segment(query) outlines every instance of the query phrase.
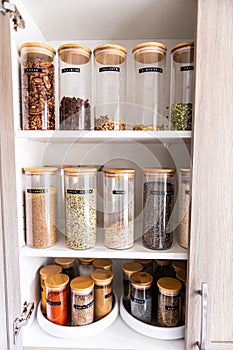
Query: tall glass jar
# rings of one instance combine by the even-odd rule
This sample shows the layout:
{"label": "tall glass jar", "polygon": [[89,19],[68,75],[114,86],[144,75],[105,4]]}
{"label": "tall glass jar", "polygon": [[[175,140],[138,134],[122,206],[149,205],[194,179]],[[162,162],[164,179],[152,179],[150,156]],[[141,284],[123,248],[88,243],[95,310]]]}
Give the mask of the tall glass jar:
{"label": "tall glass jar", "polygon": [[91,274],[91,278],[93,279],[95,284],[94,289],[94,295],[95,305],[94,309],[95,319],[97,321],[101,319],[105,316],[111,312],[113,305],[113,301],[112,282],[114,275],[111,271],[107,270],[99,269],[95,269]]}
{"label": "tall glass jar", "polygon": [[66,231],[66,244],[68,248],[82,250],[92,248],[94,247],[96,240],[96,180],[97,168],[67,168],[64,170],[65,174],[65,187],[66,209],[66,217],[65,221]]}
{"label": "tall glass jar", "polygon": [[123,46],[112,44],[99,45],[94,49],[95,63],[95,130],[126,130],[126,122],[122,103],[126,101],[126,59],[127,51]]}
{"label": "tall glass jar", "polygon": [[133,273],[138,272],[143,270],[143,265],[139,263],[135,262],[127,262],[129,263],[125,263],[122,267],[123,277],[123,302],[124,306],[129,313],[130,311],[130,277]]}
{"label": "tall glass jar", "polygon": [[145,42],[135,46],[132,51],[134,58],[134,113],[135,123],[133,126],[133,130],[160,130],[164,129],[165,120],[164,83],[165,76],[166,54],[167,47],[163,43],[157,42]]}
{"label": "tall glass jar", "polygon": [[55,245],[57,241],[56,224],[56,176],[57,168],[24,168],[25,176],[25,195],[26,217],[26,244],[32,248],[47,248]]}
{"label": "tall glass jar", "polygon": [[78,269],[80,277],[81,276],[90,276],[94,268],[92,264],[95,259],[93,258],[78,258],[79,265]]}
{"label": "tall glass jar", "polygon": [[73,130],[90,130],[91,126],[91,107],[90,103],[91,95],[91,50],[85,46],[77,44],[65,44],[58,47],[59,63],[59,97],[60,103],[59,107],[60,129]]}
{"label": "tall glass jar", "polygon": [[56,52],[52,47],[44,44],[32,42],[28,42],[21,45],[20,49],[21,59],[21,90],[22,112],[22,130],[55,130],[55,114],[54,69],[54,59]]}
{"label": "tall glass jar", "polygon": [[144,182],[143,203],[144,207],[143,212],[143,232],[142,241],[144,246],[150,249],[161,250],[169,249],[171,247],[173,240],[173,230],[172,215],[174,203],[174,185],[175,169],[144,168]]}
{"label": "tall glass jar", "polygon": [[185,43],[178,44],[173,47],[171,51],[171,86],[170,97],[171,119],[171,126],[173,130],[192,130],[192,107],[194,95],[194,42],[183,42]]}
{"label": "tall glass jar", "polygon": [[75,262],[75,258],[56,258],[54,263],[62,267],[62,273],[63,273],[69,276],[70,282],[75,276],[75,265],[74,267]]}
{"label": "tall glass jar", "polygon": [[93,266],[96,270],[97,269],[112,270],[112,260],[107,258],[98,258],[93,261]]}
{"label": "tall glass jar", "polygon": [[188,249],[189,243],[189,227],[190,215],[191,193],[190,194],[191,186],[191,170],[187,168],[181,168],[179,174],[179,224],[177,230],[178,233],[177,238],[178,244],[184,248]]}
{"label": "tall glass jar", "polygon": [[90,277],[86,276],[80,276],[73,279],[70,284],[71,292],[71,326],[80,326],[87,325],[93,323],[94,319],[94,282]]}
{"label": "tall glass jar", "polygon": [[69,292],[68,288],[69,278],[66,274],[55,274],[50,276],[45,280],[46,290],[46,315],[48,320],[56,324],[66,326],[68,321],[68,296]]}
{"label": "tall glass jar", "polygon": [[130,300],[130,307],[132,316],[133,316],[143,322],[150,324],[152,320],[152,292],[151,288],[153,280],[153,276],[144,271],[138,272],[133,273],[130,277],[130,291],[131,295]]}
{"label": "tall glass jar", "polygon": [[104,175],[104,243],[107,248],[116,249],[124,249],[131,248],[134,244],[134,178],[135,170],[131,169],[103,169]]}
{"label": "tall glass jar", "polygon": [[157,314],[158,305],[158,289],[157,282],[160,278],[167,277],[174,277],[174,274],[171,265],[171,261],[166,259],[156,259],[155,262],[155,268],[153,278],[153,290],[154,296],[153,294],[154,305],[153,303],[154,309],[154,313]]}

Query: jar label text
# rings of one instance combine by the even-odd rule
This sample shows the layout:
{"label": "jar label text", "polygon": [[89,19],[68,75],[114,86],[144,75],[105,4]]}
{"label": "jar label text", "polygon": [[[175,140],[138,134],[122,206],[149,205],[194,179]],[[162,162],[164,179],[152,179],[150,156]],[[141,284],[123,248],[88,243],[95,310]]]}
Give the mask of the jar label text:
{"label": "jar label text", "polygon": [[174,311],[178,309],[179,309],[179,305],[173,306],[169,306],[165,305],[165,310],[170,311]]}
{"label": "jar label text", "polygon": [[42,68],[25,68],[24,71],[24,73],[42,73],[42,71],[43,73]]}
{"label": "jar label text", "polygon": [[123,190],[114,190],[113,189],[112,194],[119,195],[124,195],[125,193],[125,191]]}
{"label": "jar label text", "polygon": [[68,72],[75,73],[80,73],[80,68],[63,68],[62,71],[62,73],[70,73]]}
{"label": "jar label text", "polygon": [[48,193],[48,189],[27,189],[27,193],[37,194],[41,194]]}
{"label": "jar label text", "polygon": [[46,298],[46,303],[51,306],[60,306],[61,305],[61,301],[57,301],[57,302],[50,301],[47,299]]}
{"label": "jar label text", "polygon": [[150,193],[152,195],[165,195],[170,196],[174,194],[174,191],[165,191],[151,190]]}
{"label": "jar label text", "polygon": [[158,67],[147,67],[143,68],[140,68],[139,70],[139,74],[144,73],[150,72],[154,72],[163,73],[163,69]]}
{"label": "jar label text", "polygon": [[82,310],[90,308],[94,303],[94,299],[93,301],[86,305],[79,305],[75,304],[73,305],[74,309],[78,310]]}
{"label": "jar label text", "polygon": [[115,72],[120,72],[120,67],[101,67],[100,69],[99,67],[99,72],[104,72],[108,71]]}
{"label": "jar label text", "polygon": [[131,296],[131,300],[136,303],[138,304],[142,304],[141,305],[145,304],[145,300],[135,298]]}
{"label": "jar label text", "polygon": [[75,190],[67,189],[67,193],[70,194],[91,194],[93,193],[93,189],[89,189],[87,190],[83,189],[79,189]]}
{"label": "jar label text", "polygon": [[194,66],[184,66],[179,69],[182,71],[190,71],[194,70]]}

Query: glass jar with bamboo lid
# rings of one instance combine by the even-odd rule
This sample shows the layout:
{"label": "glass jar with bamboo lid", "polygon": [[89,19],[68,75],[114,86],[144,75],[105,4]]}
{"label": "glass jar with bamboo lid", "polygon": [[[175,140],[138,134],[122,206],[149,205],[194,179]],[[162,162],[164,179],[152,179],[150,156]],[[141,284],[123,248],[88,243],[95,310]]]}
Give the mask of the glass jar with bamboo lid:
{"label": "glass jar with bamboo lid", "polygon": [[60,258],[55,258],[55,264],[56,264],[62,267],[62,273],[66,274],[68,275],[70,280],[72,280],[75,276],[75,258],[71,258],[67,257],[66,258],[58,257]]}
{"label": "glass jar with bamboo lid", "polygon": [[79,267],[78,265],[79,276],[90,276],[92,272],[94,269],[93,264],[92,264],[95,259],[96,258],[78,258]]}
{"label": "glass jar with bamboo lid", "polygon": [[133,273],[138,272],[143,270],[143,265],[137,262],[127,262],[122,266],[123,278],[123,294],[122,299],[123,297],[123,302],[124,306],[129,313],[130,311],[130,277]]}
{"label": "glass jar with bamboo lid", "polygon": [[96,258],[93,262],[92,264],[95,269],[101,269],[108,270],[112,270],[112,260],[107,258]]}
{"label": "glass jar with bamboo lid", "polygon": [[191,194],[191,170],[188,168],[181,168],[179,171],[179,211],[178,215],[179,221],[177,229],[177,240],[179,245],[187,249],[189,245],[189,232],[190,216]]}

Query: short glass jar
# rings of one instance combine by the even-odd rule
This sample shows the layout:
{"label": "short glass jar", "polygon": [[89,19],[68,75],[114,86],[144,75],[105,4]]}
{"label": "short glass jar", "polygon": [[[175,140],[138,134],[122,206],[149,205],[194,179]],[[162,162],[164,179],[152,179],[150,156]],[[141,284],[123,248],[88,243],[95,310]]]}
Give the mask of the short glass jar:
{"label": "short glass jar", "polygon": [[177,272],[182,271],[186,271],[187,269],[187,261],[185,260],[173,260],[172,263],[172,267],[174,272],[174,276],[175,276]]}
{"label": "short glass jar", "polygon": [[80,276],[73,279],[70,284],[71,292],[71,326],[81,326],[91,324],[94,320],[94,283],[92,279],[87,276]]}
{"label": "short glass jar", "polygon": [[134,244],[134,179],[135,169],[105,169],[103,169],[104,177],[104,244],[107,248],[114,249],[126,249],[131,248]]}
{"label": "short glass jar", "polygon": [[144,179],[143,202],[143,230],[142,243],[147,248],[157,250],[165,250],[171,247],[173,240],[173,223],[172,216],[174,204],[174,189],[175,169],[144,168]]}
{"label": "short glass jar", "polygon": [[133,273],[138,272],[143,270],[143,265],[139,263],[135,262],[127,262],[129,263],[125,263],[122,267],[123,277],[123,302],[124,306],[129,313],[130,311],[130,277]]}
{"label": "short glass jar", "polygon": [[60,104],[59,109],[60,129],[67,130],[91,130],[91,107],[90,103],[91,95],[91,51],[88,47],[78,44],[68,43],[62,45],[58,48],[59,62],[59,96]]}
{"label": "short glass jar", "polygon": [[187,249],[189,245],[189,231],[190,215],[191,193],[190,194],[191,188],[191,170],[188,168],[181,168],[179,172],[179,222],[177,230],[177,240],[179,245]]}
{"label": "short glass jar", "polygon": [[57,241],[56,222],[56,178],[57,168],[52,168],[47,167],[43,168],[24,168],[25,178],[25,195],[26,217],[26,244],[31,248],[47,248],[55,245]]}
{"label": "short glass jar", "polygon": [[55,130],[55,99],[54,76],[54,59],[56,52],[52,47],[44,44],[33,42],[28,42],[21,45],[20,49],[21,61],[21,90],[22,112],[22,130]]}
{"label": "short glass jar", "polygon": [[75,258],[56,258],[54,263],[62,267],[62,273],[63,273],[69,276],[70,282],[75,276],[75,268],[74,266],[75,262]]}
{"label": "short glass jar", "polygon": [[143,265],[143,271],[151,274],[152,276],[153,274],[153,260],[151,259],[135,259],[135,263],[136,262],[142,265]]}
{"label": "short glass jar", "polygon": [[79,275],[82,276],[90,276],[94,268],[92,264],[95,259],[93,258],[78,258],[79,265],[78,267]]}
{"label": "short glass jar", "polygon": [[107,258],[98,258],[94,260],[93,263],[92,262],[94,268],[97,269],[112,270],[112,260]]}

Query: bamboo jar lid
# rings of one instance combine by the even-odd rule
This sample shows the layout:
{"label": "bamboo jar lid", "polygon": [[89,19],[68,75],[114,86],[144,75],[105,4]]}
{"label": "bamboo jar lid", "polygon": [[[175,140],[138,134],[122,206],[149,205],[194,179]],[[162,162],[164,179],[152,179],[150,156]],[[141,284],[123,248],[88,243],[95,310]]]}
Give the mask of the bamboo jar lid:
{"label": "bamboo jar lid", "polygon": [[89,294],[93,289],[94,285],[94,281],[90,277],[86,276],[80,276],[73,279],[70,284],[71,289],[78,293],[79,294],[83,295],[84,294]]}
{"label": "bamboo jar lid", "polygon": [[174,278],[168,277],[162,277],[164,278],[161,278],[157,281],[157,285],[161,293],[171,295],[177,295],[181,289],[182,287],[182,285],[180,281]]}
{"label": "bamboo jar lid", "polygon": [[27,174],[36,175],[40,175],[44,173],[54,173],[59,169],[55,167],[45,167],[39,168],[39,167],[37,168],[25,168],[23,169],[26,175]]}
{"label": "bamboo jar lid", "polygon": [[94,258],[78,258],[79,263],[84,264],[90,264],[96,259]]}
{"label": "bamboo jar lid", "polygon": [[170,260],[164,259],[155,259],[155,261],[158,265],[167,266],[170,264]]}
{"label": "bamboo jar lid", "polygon": [[102,286],[107,285],[111,283],[114,277],[114,274],[109,270],[100,269],[96,269],[91,273],[91,277],[94,281],[97,286]]}
{"label": "bamboo jar lid", "polygon": [[172,266],[175,272],[181,271],[182,270],[186,270],[187,266],[187,262],[184,260],[175,260],[172,262]]}
{"label": "bamboo jar lid", "polygon": [[146,272],[141,271],[133,273],[130,277],[130,281],[134,287],[138,289],[142,289],[146,288],[146,289],[150,287],[153,281],[153,276]]}
{"label": "bamboo jar lid", "polygon": [[166,54],[167,47],[163,43],[155,42],[145,42],[135,46],[132,50],[132,52],[136,61],[143,64],[151,64],[159,62],[163,60]]}
{"label": "bamboo jar lid", "polygon": [[106,65],[110,65],[114,66],[122,64],[125,60],[127,52],[126,48],[120,45],[110,44],[104,44],[106,45],[101,45],[97,46],[94,50],[95,59],[99,64]]}
{"label": "bamboo jar lid", "polygon": [[127,262],[129,263],[125,263],[122,267],[122,271],[128,275],[130,275],[136,272],[142,271],[143,269],[143,265],[137,262]]}
{"label": "bamboo jar lid", "polygon": [[31,55],[35,55],[35,54],[39,56],[42,55],[52,58],[56,55],[56,51],[50,46],[42,43],[32,42],[26,42],[20,46],[20,52],[22,55],[26,55],[30,56]]}
{"label": "bamboo jar lid", "polygon": [[194,61],[194,42],[185,42],[175,45],[171,50],[172,55],[173,53],[173,60],[178,63],[193,63]]}
{"label": "bamboo jar lid", "polygon": [[102,269],[107,270],[111,269],[112,265],[112,261],[110,259],[104,258],[97,258],[96,260],[95,258],[92,265],[97,269]]}
{"label": "bamboo jar lid", "polygon": [[75,258],[56,258],[55,261],[56,264],[61,266],[64,269],[71,267],[72,267],[75,261]]}
{"label": "bamboo jar lid", "polygon": [[39,272],[41,277],[43,277],[44,278],[54,274],[57,274],[62,272],[62,267],[55,264],[51,264],[53,265],[47,265],[42,267]]}
{"label": "bamboo jar lid", "polygon": [[65,274],[60,273],[58,274],[54,274],[47,277],[45,281],[46,286],[52,289],[60,289],[60,288],[64,289],[68,283],[69,281],[69,277]]}
{"label": "bamboo jar lid", "polygon": [[69,44],[64,44],[60,46],[59,46],[58,50],[59,58],[64,62],[68,64],[78,65],[82,65],[87,63],[90,61],[91,53],[91,49],[83,45],[78,44],[68,43]]}

